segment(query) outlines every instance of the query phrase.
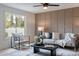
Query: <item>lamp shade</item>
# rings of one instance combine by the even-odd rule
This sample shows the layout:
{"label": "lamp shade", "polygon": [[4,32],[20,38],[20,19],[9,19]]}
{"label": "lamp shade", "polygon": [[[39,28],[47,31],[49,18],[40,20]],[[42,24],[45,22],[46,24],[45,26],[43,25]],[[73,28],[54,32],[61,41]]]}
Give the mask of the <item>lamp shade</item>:
{"label": "lamp shade", "polygon": [[43,8],[43,9],[47,9],[49,7],[46,6],[44,7]]}
{"label": "lamp shade", "polygon": [[38,29],[38,31],[44,31],[44,27],[43,26],[39,26]]}

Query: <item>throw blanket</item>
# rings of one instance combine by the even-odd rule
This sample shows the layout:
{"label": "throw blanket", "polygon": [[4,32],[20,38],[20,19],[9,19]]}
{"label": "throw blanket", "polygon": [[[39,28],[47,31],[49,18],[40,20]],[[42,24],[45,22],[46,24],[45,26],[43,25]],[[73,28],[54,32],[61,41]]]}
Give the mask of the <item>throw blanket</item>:
{"label": "throw blanket", "polygon": [[67,45],[65,44],[72,43],[73,43],[75,39],[75,34],[71,33],[66,33],[65,37],[66,38],[61,40],[57,40],[56,39],[55,44],[57,44],[63,47]]}
{"label": "throw blanket", "polygon": [[63,38],[62,40],[55,40],[55,44],[57,44],[63,47],[67,44],[67,40],[66,42]]}
{"label": "throw blanket", "polygon": [[60,40],[56,40],[50,39],[43,39],[43,43],[46,44],[57,44],[63,47],[66,45],[67,41],[63,40],[65,39]]}

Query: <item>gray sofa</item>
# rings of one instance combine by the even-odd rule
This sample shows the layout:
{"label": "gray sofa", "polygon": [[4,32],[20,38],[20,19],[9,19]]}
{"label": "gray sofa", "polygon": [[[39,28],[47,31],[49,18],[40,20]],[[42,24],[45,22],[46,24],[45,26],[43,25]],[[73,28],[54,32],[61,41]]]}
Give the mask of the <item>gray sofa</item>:
{"label": "gray sofa", "polygon": [[[63,47],[68,46],[68,47],[76,47],[76,40],[77,40],[76,36],[75,36],[76,34],[73,33],[65,33],[64,38],[60,38],[60,34],[58,34],[56,35],[54,34],[52,36],[54,36],[54,38],[51,39],[43,39],[43,42],[44,44],[57,44]],[[56,36],[57,36],[57,37]],[[59,36],[59,37],[58,36]],[[55,37],[56,37],[56,38]],[[58,37],[58,38],[57,38]]]}
{"label": "gray sofa", "polygon": [[[56,54],[57,56],[79,56],[79,52],[78,51],[76,51],[78,49],[76,48],[77,47],[77,44],[79,46],[79,34],[74,34],[74,33],[65,33],[65,34],[60,34],[56,36],[55,35],[51,35],[54,36],[54,38],[51,39],[47,39],[47,38],[43,39],[43,42],[44,44],[57,44],[63,47],[63,48],[58,48],[56,49]],[[70,49],[63,49],[66,45],[67,47],[74,47],[74,50],[70,50]],[[58,38],[57,36],[59,36]],[[60,35],[61,35],[61,36]],[[56,37],[56,38],[55,37]],[[75,50],[75,51],[74,51]]]}

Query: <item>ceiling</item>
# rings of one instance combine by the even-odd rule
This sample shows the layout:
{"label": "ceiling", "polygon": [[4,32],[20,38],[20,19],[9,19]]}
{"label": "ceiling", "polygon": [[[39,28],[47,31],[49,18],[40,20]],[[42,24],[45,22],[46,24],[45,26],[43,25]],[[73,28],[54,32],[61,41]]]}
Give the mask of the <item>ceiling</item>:
{"label": "ceiling", "polygon": [[45,10],[45,8],[44,10],[42,6],[40,7],[32,7],[35,5],[39,5],[41,3],[3,3],[3,5],[7,5],[6,6],[15,8],[19,9],[30,12],[35,13],[40,13],[44,12],[57,10],[64,9],[68,8],[77,7],[79,6],[79,3],[51,3],[54,4],[59,4],[61,6],[57,7],[53,7],[55,6],[47,7],[49,8]]}

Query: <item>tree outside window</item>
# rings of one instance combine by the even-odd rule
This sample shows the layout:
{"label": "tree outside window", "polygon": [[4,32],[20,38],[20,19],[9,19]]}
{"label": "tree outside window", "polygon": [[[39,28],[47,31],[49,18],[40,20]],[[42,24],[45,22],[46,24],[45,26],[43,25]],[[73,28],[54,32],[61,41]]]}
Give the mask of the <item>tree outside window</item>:
{"label": "tree outside window", "polygon": [[6,37],[10,36],[12,33],[22,33],[20,34],[24,35],[24,16],[17,15],[8,13],[5,13],[5,17],[6,15],[5,20],[5,29]]}

